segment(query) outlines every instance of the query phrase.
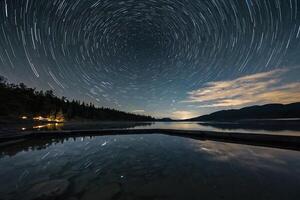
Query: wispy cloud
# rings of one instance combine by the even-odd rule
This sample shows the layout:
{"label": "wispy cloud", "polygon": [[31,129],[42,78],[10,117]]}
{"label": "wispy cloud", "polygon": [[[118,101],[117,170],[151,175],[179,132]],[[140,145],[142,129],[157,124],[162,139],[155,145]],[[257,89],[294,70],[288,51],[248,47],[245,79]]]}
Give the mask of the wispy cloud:
{"label": "wispy cloud", "polygon": [[192,103],[197,103],[199,107],[229,107],[227,106],[235,107],[247,105],[257,103],[288,103],[295,102],[300,100],[300,82],[284,83],[283,84],[282,77],[287,71],[286,69],[278,69],[272,71],[245,76],[233,80],[225,81],[209,82],[203,87],[197,90],[192,91],[188,93],[188,99],[183,102]]}

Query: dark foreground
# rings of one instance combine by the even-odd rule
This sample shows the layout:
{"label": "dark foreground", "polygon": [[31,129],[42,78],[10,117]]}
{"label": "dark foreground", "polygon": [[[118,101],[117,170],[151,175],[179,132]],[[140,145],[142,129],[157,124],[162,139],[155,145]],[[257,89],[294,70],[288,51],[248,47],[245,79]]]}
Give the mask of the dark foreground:
{"label": "dark foreground", "polygon": [[84,137],[77,133],[60,133],[51,134],[47,133],[41,137],[32,137],[13,144],[1,147],[0,168],[0,199],[34,199],[103,200],[110,199],[114,200],[157,199],[183,199],[226,199],[230,200],[237,199],[281,199],[298,200],[300,195],[299,187],[300,183],[300,152],[296,151],[212,141],[182,137],[160,134],[113,135]]}

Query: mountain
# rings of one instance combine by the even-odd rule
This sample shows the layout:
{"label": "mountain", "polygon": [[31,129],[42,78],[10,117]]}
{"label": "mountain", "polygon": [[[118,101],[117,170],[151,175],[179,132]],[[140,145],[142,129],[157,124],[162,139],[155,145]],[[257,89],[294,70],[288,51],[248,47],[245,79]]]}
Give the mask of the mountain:
{"label": "mountain", "polygon": [[212,113],[212,114],[200,116],[195,118],[188,119],[187,121],[230,121],[234,120],[257,119],[268,119],[291,118],[300,118],[300,103],[294,103],[290,104],[269,104],[258,106],[253,106],[247,107],[240,109],[224,110]]}
{"label": "mountain", "polygon": [[111,121],[154,121],[155,119],[149,116],[146,116],[128,113],[109,108],[97,107],[90,103],[89,104],[75,100],[69,101],[64,97],[60,98],[54,95],[52,91],[37,91],[33,88],[29,88],[22,83],[17,85],[7,83],[6,79],[0,76],[0,120],[16,120],[21,118],[32,119],[37,118],[37,120],[41,119],[52,120],[62,119],[67,120],[80,120]]}
{"label": "mountain", "polygon": [[162,119],[157,119],[156,121],[165,122],[169,122],[176,121],[170,118],[160,118]]}

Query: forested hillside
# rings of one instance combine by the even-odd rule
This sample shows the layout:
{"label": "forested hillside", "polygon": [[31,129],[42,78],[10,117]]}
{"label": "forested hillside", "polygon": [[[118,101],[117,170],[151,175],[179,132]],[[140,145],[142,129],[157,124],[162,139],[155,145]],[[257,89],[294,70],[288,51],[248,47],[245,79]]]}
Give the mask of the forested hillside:
{"label": "forested hillside", "polygon": [[7,82],[6,79],[0,76],[0,117],[14,118],[18,118],[22,116],[36,117],[37,116],[50,117],[54,118],[63,115],[64,118],[68,120],[73,119],[85,119],[109,121],[151,121],[155,119],[151,117],[133,114],[107,108],[98,108],[91,104],[86,104],[86,103],[74,100],[70,101],[64,97],[60,98],[54,95],[54,94],[51,90],[45,91],[38,91],[32,88],[28,88],[25,84],[12,84]]}
{"label": "forested hillside", "polygon": [[234,120],[257,119],[281,119],[296,118],[300,118],[300,103],[295,102],[297,103],[285,104],[269,104],[258,106],[252,106],[239,109],[227,110],[218,111],[211,114],[189,119],[189,121],[229,121]]}

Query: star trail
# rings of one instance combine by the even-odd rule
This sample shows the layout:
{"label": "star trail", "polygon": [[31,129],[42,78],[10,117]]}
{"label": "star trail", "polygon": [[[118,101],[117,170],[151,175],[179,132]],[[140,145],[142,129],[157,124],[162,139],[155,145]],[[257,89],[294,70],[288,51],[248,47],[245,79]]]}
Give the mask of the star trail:
{"label": "star trail", "polygon": [[[125,0],[0,0],[0,73],[12,82],[22,82],[38,89],[51,89],[58,95],[93,103],[98,106],[110,107],[126,111],[150,114],[157,117],[170,116],[176,118],[182,117],[177,113],[182,113],[187,117],[206,113],[223,108],[273,102],[289,103],[287,98],[294,95],[293,101],[299,97],[300,66],[300,0]],[[258,86],[260,94],[253,97],[242,95],[240,91],[236,94],[221,93],[227,89],[232,89],[236,82],[246,91],[254,91]],[[255,84],[249,84],[247,77],[254,81],[263,74],[263,79],[259,79],[263,88]],[[224,94],[216,101],[211,91]],[[268,92],[268,95],[259,95]],[[274,80],[268,84],[263,83]],[[280,92],[280,97],[276,96]]]}

